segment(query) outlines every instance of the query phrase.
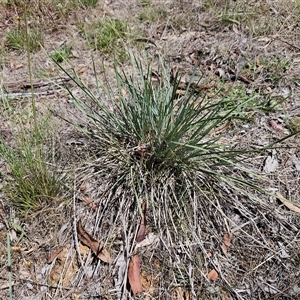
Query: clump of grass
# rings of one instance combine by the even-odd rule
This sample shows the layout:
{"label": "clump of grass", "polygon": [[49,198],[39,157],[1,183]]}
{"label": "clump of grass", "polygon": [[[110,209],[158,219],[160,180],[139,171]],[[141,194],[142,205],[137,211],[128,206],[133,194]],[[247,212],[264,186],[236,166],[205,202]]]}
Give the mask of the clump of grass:
{"label": "clump of grass", "polygon": [[86,8],[93,7],[95,7],[97,5],[98,1],[99,0],[79,0],[78,2]]}
{"label": "clump of grass", "polygon": [[26,37],[26,29],[20,28],[16,28],[6,34],[7,46],[11,49],[16,50],[29,51],[31,52],[39,50],[43,44],[43,36],[41,31],[39,30],[32,30],[28,32],[28,37]]}
{"label": "clump of grass", "polygon": [[289,128],[291,131],[292,132],[299,132],[300,130],[300,117],[298,116],[294,116],[296,117],[291,117],[287,120],[287,124]]}
{"label": "clump of grass", "polygon": [[109,18],[99,21],[86,30],[86,34],[89,44],[95,48],[101,51],[105,54],[109,55],[113,57],[115,55],[118,59],[123,60],[127,57],[125,46],[128,41],[129,33],[129,29],[128,25],[125,21],[117,19],[107,19]]}
{"label": "clump of grass", "polygon": [[21,214],[23,214],[46,207],[61,195],[63,190],[63,178],[62,173],[58,167],[57,168],[51,159],[52,152],[49,153],[48,146],[44,145],[47,135],[45,130],[47,122],[43,124],[37,124],[45,129],[36,129],[25,132],[21,130],[14,145],[9,145],[4,141],[0,140],[0,152],[2,157],[9,167],[9,172],[6,176],[6,185],[4,190],[8,198],[13,205],[19,209]]}
{"label": "clump of grass", "polygon": [[[208,165],[214,166],[212,162],[217,160],[220,164],[230,157],[234,158],[237,153],[225,150],[235,146],[221,145],[219,142],[220,136],[214,136],[213,131],[217,128],[234,119],[239,119],[238,109],[240,104],[232,105],[232,99],[224,98],[214,101],[210,101],[204,96],[193,90],[192,83],[188,85],[184,95],[180,97],[177,93],[180,80],[178,73],[172,81],[167,83],[167,72],[164,70],[163,79],[164,83],[158,87],[153,86],[150,79],[150,69],[146,74],[142,75],[145,80],[141,79],[142,83],[141,88],[134,79],[125,77],[124,81],[129,93],[131,99],[125,99],[121,101],[122,104],[120,110],[124,112],[124,135],[127,135],[128,126],[130,126],[131,136],[135,136],[136,143],[150,143],[153,150],[154,161],[164,163],[169,162],[169,166],[186,166],[189,170],[195,162],[206,164],[211,161]],[[138,69],[141,71],[141,64]],[[247,103],[248,98],[243,104]]]}
{"label": "clump of grass", "polygon": [[[72,99],[82,114],[79,124],[73,124],[89,136],[93,155],[77,177],[94,183],[100,212],[97,216],[96,227],[104,220],[113,218],[113,225],[104,233],[111,237],[115,235],[116,229],[122,227],[127,236],[137,235],[138,215],[142,210],[142,203],[145,202],[147,207],[147,227],[159,232],[163,245],[170,255],[175,257],[183,244],[188,248],[197,245],[197,250],[190,250],[193,256],[202,251],[204,256],[206,252],[203,245],[203,239],[218,237],[223,230],[230,232],[232,224],[230,217],[237,209],[247,218],[247,212],[252,210],[257,211],[266,207],[261,196],[264,192],[260,186],[262,180],[253,169],[244,167],[250,155],[263,149],[248,149],[236,138],[234,143],[232,137],[238,135],[240,126],[230,126],[239,122],[248,122],[246,112],[239,110],[250,102],[251,108],[255,109],[252,97],[242,102],[229,98],[209,99],[197,90],[197,81],[193,75],[184,93],[179,89],[180,75],[170,76],[169,70],[163,62],[159,62],[158,70],[153,73],[150,66],[144,67],[139,60],[135,60],[131,75],[115,68],[115,85],[109,77],[102,84],[96,77],[97,89],[92,91],[76,74],[66,73],[77,86],[75,94],[69,90]],[[198,281],[203,274],[202,260],[190,260],[192,256],[183,254],[190,261],[183,266],[192,266]],[[181,282],[188,282],[189,267],[185,268],[172,277]],[[77,89],[81,90],[80,96]]]}
{"label": "clump of grass", "polygon": [[246,71],[249,75],[255,78],[259,77],[263,77],[264,80],[273,84],[277,84],[278,82],[284,78],[284,75],[286,71],[290,68],[290,60],[284,57],[277,56],[269,57],[259,56],[261,57],[257,57],[255,62],[248,61],[248,67]]}
{"label": "clump of grass", "polygon": [[[68,73],[85,95],[79,98],[69,91],[75,102],[88,121],[88,127],[93,128],[92,135],[97,142],[98,151],[102,155],[109,156],[109,161],[114,161],[117,168],[112,174],[117,174],[121,178],[129,178],[134,189],[145,184],[144,189],[152,182],[156,186],[161,186],[161,174],[167,174],[182,185],[182,180],[187,182],[182,186],[190,186],[192,178],[198,173],[201,184],[205,185],[211,182],[208,178],[219,181],[225,181],[238,189],[241,184],[252,185],[243,179],[228,175],[219,169],[227,166],[238,167],[238,160],[248,152],[240,148],[238,143],[234,144],[221,142],[221,135],[214,133],[224,126],[228,126],[234,119],[240,119],[239,108],[241,104],[233,105],[232,99],[223,98],[216,101],[210,101],[193,90],[192,80],[183,96],[177,93],[180,78],[177,74],[171,82],[169,73],[161,62],[161,77],[157,86],[152,80],[150,67],[145,72],[140,62],[136,61],[137,71],[130,76],[116,70],[118,96],[116,101],[116,96],[108,81],[102,88],[106,90],[111,103],[107,105],[101,100],[101,96],[94,94],[78,77],[74,78]],[[176,197],[187,197],[185,188],[181,195]],[[113,110],[109,109],[109,105],[113,106]],[[139,181],[142,173],[142,183]],[[242,106],[246,105],[246,99]]]}
{"label": "clump of grass", "polygon": [[[19,208],[20,213],[24,214],[47,206],[55,199],[61,195],[63,186],[62,182],[63,178],[62,173],[59,168],[55,167],[51,150],[49,154],[49,144],[46,143],[49,136],[49,127],[48,118],[44,121],[39,120],[37,116],[35,97],[33,92],[31,62],[30,52],[38,49],[42,43],[42,34],[38,31],[29,30],[28,23],[28,7],[25,1],[22,7],[23,9],[25,26],[7,34],[8,44],[12,49],[23,50],[27,52],[27,58],[31,88],[32,93],[31,98],[30,121],[26,120],[26,113],[24,110],[15,124],[18,130],[14,143],[9,143],[0,138],[0,153],[2,158],[8,165],[9,171],[6,175],[6,181],[5,192],[7,197],[13,205]],[[4,94],[0,94],[3,105],[3,115],[9,120],[12,109]]]}
{"label": "clump of grass", "polygon": [[167,11],[161,7],[145,7],[141,12],[139,15],[139,20],[143,22],[157,22],[166,19],[167,15]]}

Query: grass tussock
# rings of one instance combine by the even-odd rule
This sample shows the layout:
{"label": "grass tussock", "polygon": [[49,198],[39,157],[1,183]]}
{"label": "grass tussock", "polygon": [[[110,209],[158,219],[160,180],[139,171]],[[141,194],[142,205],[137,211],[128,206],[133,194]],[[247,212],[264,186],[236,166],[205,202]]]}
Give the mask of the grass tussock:
{"label": "grass tussock", "polygon": [[4,190],[11,203],[18,208],[20,213],[24,214],[47,207],[62,195],[63,187],[63,181],[64,177],[60,168],[55,165],[52,156],[53,154],[45,142],[49,139],[49,132],[46,131],[47,126],[47,122],[41,122],[38,129],[25,131],[20,129],[16,141],[14,145],[8,144],[6,141],[0,140],[0,152],[3,159],[8,164],[8,171],[5,176],[6,182]]}
{"label": "grass tussock", "polygon": [[130,39],[130,30],[128,25],[124,20],[106,18],[105,19],[98,21],[94,23],[90,26],[83,29],[89,45],[94,48],[98,50],[106,55],[111,58],[116,57],[119,61],[123,61],[128,57],[126,49],[126,45]]}
{"label": "grass tussock", "polygon": [[33,30],[29,32],[28,31],[28,35],[26,35],[26,29],[20,28],[16,28],[6,34],[6,44],[8,48],[15,50],[29,51],[31,52],[39,50],[42,47],[43,43],[43,35],[41,31],[37,30]]}
{"label": "grass tussock", "polygon": [[[68,74],[83,93],[78,98],[70,89],[69,92],[86,121],[85,125],[80,125],[81,129],[93,139],[95,146],[96,162],[101,161],[101,168],[95,166],[97,175],[105,177],[111,190],[117,192],[121,186],[126,190],[126,195],[139,205],[146,200],[155,211],[157,220],[164,220],[165,224],[170,222],[166,216],[173,217],[186,228],[191,227],[186,222],[191,220],[196,199],[195,195],[196,191],[204,195],[201,201],[209,199],[209,194],[213,196],[226,186],[233,193],[246,194],[242,186],[257,188],[254,184],[235,173],[236,169],[248,173],[240,167],[239,161],[247,157],[248,151],[241,148],[239,144],[223,138],[221,128],[230,128],[231,122],[247,122],[247,118],[240,113],[240,105],[246,106],[247,100],[234,106],[232,99],[224,98],[212,101],[195,89],[195,78],[191,79],[183,94],[179,87],[181,80],[178,74],[172,77],[163,62],[159,61],[158,77],[149,66],[144,68],[139,60],[135,60],[132,74],[128,75],[116,68],[115,72],[116,82],[115,89],[107,80],[104,85],[98,81],[98,90],[94,92],[89,89],[76,74]],[[162,215],[161,215],[163,209],[170,210]],[[248,99],[253,106],[253,98]]]}

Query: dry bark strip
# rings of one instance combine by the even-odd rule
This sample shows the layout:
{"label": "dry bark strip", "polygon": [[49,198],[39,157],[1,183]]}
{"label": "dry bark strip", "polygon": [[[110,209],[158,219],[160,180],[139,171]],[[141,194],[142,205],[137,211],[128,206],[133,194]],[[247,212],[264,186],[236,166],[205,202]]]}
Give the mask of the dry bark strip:
{"label": "dry bark strip", "polygon": [[293,211],[297,213],[300,213],[300,206],[297,205],[299,204],[293,203],[294,202],[288,200],[282,196],[279,192],[276,192],[277,198],[288,208]]}
{"label": "dry bark strip", "polygon": [[31,83],[27,81],[23,81],[11,82],[4,83],[5,90],[8,92],[4,94],[8,99],[15,98],[24,97],[28,97],[32,95],[32,93],[37,96],[47,95],[51,95],[60,90],[59,86],[66,84],[66,83],[72,79],[64,77],[57,77],[47,80],[33,80],[32,87],[33,91],[31,93]]}
{"label": "dry bark strip", "polygon": [[[70,78],[66,77],[57,77],[47,80],[43,80],[39,79],[37,80],[33,80],[32,85],[32,86],[34,90],[39,89],[37,90],[53,89],[54,86],[63,84],[71,80]],[[20,92],[29,91],[31,90],[31,83],[28,81],[21,80],[23,81],[9,82],[4,83],[5,88],[6,88],[9,93],[16,93]]]}

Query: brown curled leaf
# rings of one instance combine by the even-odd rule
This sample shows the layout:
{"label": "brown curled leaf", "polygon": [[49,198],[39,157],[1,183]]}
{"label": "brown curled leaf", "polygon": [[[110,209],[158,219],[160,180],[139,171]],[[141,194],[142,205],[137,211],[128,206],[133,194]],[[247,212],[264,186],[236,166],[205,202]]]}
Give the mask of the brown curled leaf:
{"label": "brown curled leaf", "polygon": [[85,245],[89,247],[98,258],[105,262],[110,263],[111,261],[109,252],[103,248],[103,243],[99,242],[95,239],[87,232],[85,230],[82,225],[81,219],[80,218],[77,224],[77,231],[79,240]]}
{"label": "brown curled leaf", "polygon": [[140,259],[138,255],[134,253],[130,260],[128,268],[128,279],[133,295],[135,295],[138,293],[143,292],[143,289],[141,281],[140,270]]}

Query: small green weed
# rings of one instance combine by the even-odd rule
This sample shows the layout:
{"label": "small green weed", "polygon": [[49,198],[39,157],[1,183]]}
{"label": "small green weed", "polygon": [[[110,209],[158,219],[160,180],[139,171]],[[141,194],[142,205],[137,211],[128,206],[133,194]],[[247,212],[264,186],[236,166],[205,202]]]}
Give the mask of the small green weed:
{"label": "small green weed", "polygon": [[203,1],[203,5],[205,9],[214,12],[214,13],[218,20],[225,24],[242,24],[240,23],[246,24],[253,19],[257,18],[258,11],[262,12],[262,6],[259,2],[257,5],[248,5],[243,1],[227,2],[229,1],[213,1],[209,0],[207,1]]}
{"label": "small green weed", "polygon": [[273,99],[271,95],[262,95],[258,92],[252,91],[250,95],[244,85],[240,85],[237,83],[231,86],[225,83],[221,83],[218,87],[218,95],[228,100],[227,107],[222,108],[225,110],[231,109],[236,106],[235,117],[240,119],[244,121],[253,121],[251,115],[252,115],[259,111],[269,112],[270,111],[280,104],[286,100],[284,99]]}
{"label": "small green weed", "polygon": [[43,36],[41,31],[37,30],[31,30],[28,34],[28,42],[26,39],[26,29],[21,28],[17,28],[6,34],[6,41],[7,39],[6,45],[11,49],[16,50],[20,50],[24,51],[28,50],[31,52],[39,50],[43,44]]}
{"label": "small green weed", "polygon": [[141,4],[143,7],[148,6],[151,4],[151,0],[141,0]]}
{"label": "small green weed", "polygon": [[295,5],[296,11],[297,11],[299,16],[300,16],[300,1],[298,0],[295,1]]}
{"label": "small green weed", "polygon": [[50,55],[51,58],[57,63],[61,63],[68,60],[73,57],[72,56],[71,51],[72,47],[70,46],[63,45],[63,46],[59,48],[61,49],[57,49],[53,51]]}
{"label": "small green weed", "polygon": [[300,116],[293,116],[295,117],[291,117],[287,120],[287,124],[289,128],[291,131],[292,132],[299,132],[300,130]]}
{"label": "small green weed", "polygon": [[242,0],[238,1],[230,1],[204,0],[206,1],[201,1],[204,9],[212,13],[216,19],[227,26],[236,25],[240,26],[245,29],[250,31],[253,35],[258,36],[268,34],[274,34],[281,30],[293,22],[297,22],[298,17],[295,13],[297,10],[297,3],[293,2],[279,1],[265,2],[261,1],[251,2]]}

